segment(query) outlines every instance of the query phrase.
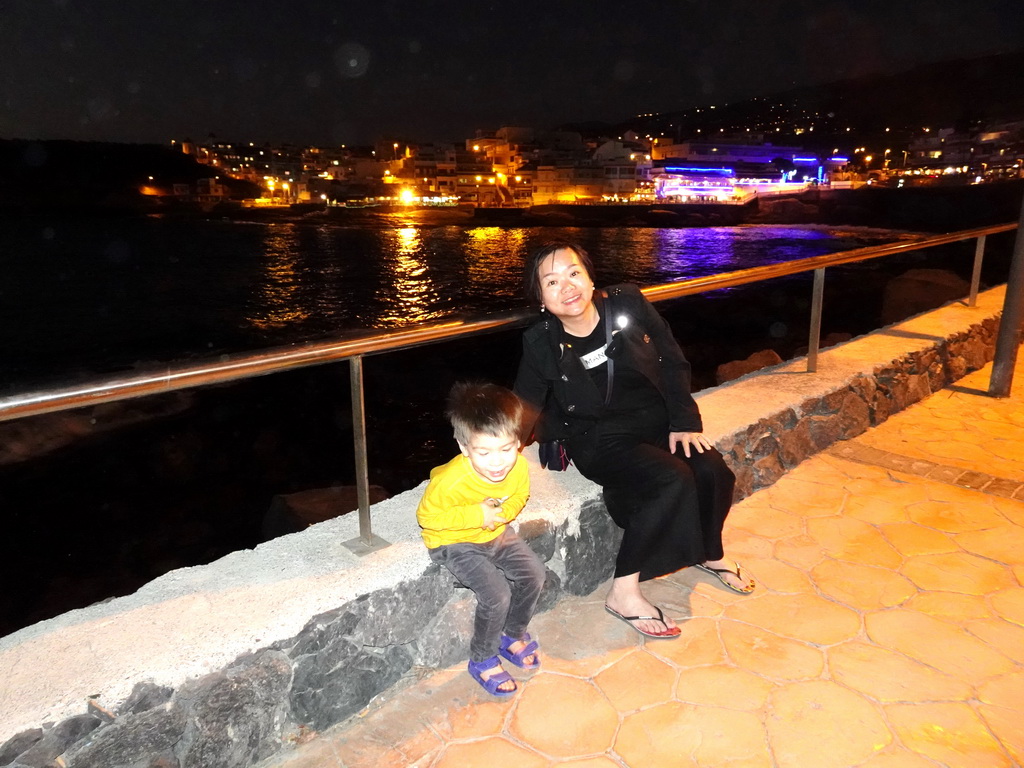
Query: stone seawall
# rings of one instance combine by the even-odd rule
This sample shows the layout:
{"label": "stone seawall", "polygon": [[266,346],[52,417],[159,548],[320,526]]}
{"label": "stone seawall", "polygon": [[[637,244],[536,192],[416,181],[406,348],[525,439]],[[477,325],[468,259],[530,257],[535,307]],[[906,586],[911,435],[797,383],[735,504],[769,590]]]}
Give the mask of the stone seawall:
{"label": "stone seawall", "polygon": [[[416,667],[447,667],[467,658],[474,599],[427,559],[415,525],[414,512],[422,487],[373,507],[374,531],[393,545],[359,559],[340,544],[357,534],[357,521],[346,516],[229,556],[210,565],[171,572],[131,595],[61,616],[0,639],[0,766],[134,767],[251,766],[287,744],[349,717]],[[707,432],[736,471],[738,499],[767,486],[805,458],[841,440],[852,437],[991,360],[1004,289],[985,292],[974,309],[956,303],[821,352],[817,374],[803,373],[803,359],[766,369],[698,394]],[[534,449],[528,449],[534,493],[520,521],[520,531],[546,564],[549,573],[540,609],[550,608],[563,594],[588,595],[610,576],[620,533],[606,515],[599,489],[573,470],[557,474],[539,469]]]}

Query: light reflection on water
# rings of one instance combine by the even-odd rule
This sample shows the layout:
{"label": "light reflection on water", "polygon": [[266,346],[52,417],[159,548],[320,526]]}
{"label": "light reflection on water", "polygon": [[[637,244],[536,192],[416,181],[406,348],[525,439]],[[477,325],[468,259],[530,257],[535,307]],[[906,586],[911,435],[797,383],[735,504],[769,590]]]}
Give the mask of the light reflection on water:
{"label": "light reflection on water", "polygon": [[476,227],[465,231],[464,247],[466,253],[465,290],[468,295],[485,303],[500,304],[502,309],[514,305],[521,295],[520,284],[522,265],[528,252],[528,235],[525,229],[505,229],[498,227]]}
{"label": "light reflection on water", "polygon": [[435,270],[430,269],[426,261],[419,229],[410,226],[384,232],[385,249],[380,264],[382,272],[392,279],[379,283],[376,292],[377,310],[373,325],[382,327],[427,321],[441,317],[445,314],[438,304],[438,289],[436,284],[441,275]]}
{"label": "light reflection on water", "polygon": [[898,239],[900,233],[877,230],[832,230],[822,227],[804,228],[784,226],[685,228],[520,228],[452,226],[424,227],[404,223],[400,226],[376,228],[287,225],[264,228],[259,273],[249,275],[252,299],[244,321],[269,342],[307,340],[358,327],[392,327],[468,314],[521,308],[521,270],[526,256],[540,244],[554,239],[578,242],[591,253],[599,286],[623,281],[651,285],[824,254]]}
{"label": "light reflection on water", "polygon": [[271,228],[264,241],[265,280],[256,286],[258,295],[253,298],[250,315],[246,318],[251,325],[263,331],[301,323],[309,319],[311,311],[304,303],[301,295],[304,281],[300,275],[298,261],[303,257],[293,226]]}

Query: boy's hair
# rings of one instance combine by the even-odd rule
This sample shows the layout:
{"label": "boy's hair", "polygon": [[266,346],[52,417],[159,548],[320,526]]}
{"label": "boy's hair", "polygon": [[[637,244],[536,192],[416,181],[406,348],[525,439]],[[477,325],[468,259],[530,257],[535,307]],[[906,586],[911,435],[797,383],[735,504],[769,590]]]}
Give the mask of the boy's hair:
{"label": "boy's hair", "polygon": [[550,241],[540,246],[529,255],[524,262],[523,281],[524,296],[532,303],[541,303],[542,295],[538,275],[538,271],[543,261],[559,250],[569,250],[574,252],[590,278],[594,280],[594,268],[588,253],[579,245],[566,241]]}
{"label": "boy's hair", "polygon": [[523,402],[509,389],[492,383],[472,382],[460,382],[453,386],[448,397],[446,414],[450,421],[457,441],[463,445],[468,445],[474,434],[484,434],[497,437],[508,435],[520,440],[525,408]]}

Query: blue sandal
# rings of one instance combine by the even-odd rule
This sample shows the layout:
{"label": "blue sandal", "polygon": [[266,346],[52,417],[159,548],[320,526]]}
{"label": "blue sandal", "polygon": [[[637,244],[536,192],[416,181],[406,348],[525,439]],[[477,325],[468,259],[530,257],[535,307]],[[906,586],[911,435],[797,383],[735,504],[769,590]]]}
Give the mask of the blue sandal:
{"label": "blue sandal", "polygon": [[539,644],[531,639],[530,633],[525,633],[521,640],[527,644],[520,650],[514,653],[509,650],[510,646],[519,641],[503,633],[500,641],[499,654],[511,663],[520,668],[525,669],[537,669],[540,665],[540,659],[535,657],[533,664],[526,664],[525,658],[535,654],[539,649]]}
{"label": "blue sandal", "polygon": [[502,697],[513,695],[517,690],[517,685],[510,690],[503,690],[498,687],[509,681],[515,682],[513,678],[503,669],[499,672],[487,678],[482,678],[482,673],[495,667],[500,667],[500,662],[497,656],[493,656],[481,662],[468,661],[468,673],[491,695]]}

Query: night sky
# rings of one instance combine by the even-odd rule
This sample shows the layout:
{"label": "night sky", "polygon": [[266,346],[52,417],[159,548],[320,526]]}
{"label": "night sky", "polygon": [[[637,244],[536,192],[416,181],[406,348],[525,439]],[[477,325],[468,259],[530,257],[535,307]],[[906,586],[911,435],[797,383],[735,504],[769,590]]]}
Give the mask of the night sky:
{"label": "night sky", "polygon": [[918,63],[1008,51],[1024,46],[1024,15],[1019,0],[663,0],[635,3],[594,0],[520,0],[516,2],[297,0],[0,0],[0,138],[101,140],[162,143],[185,138],[324,144],[365,143],[384,137],[423,141],[458,140],[503,125],[554,126],[568,121],[619,121],[638,113],[724,103],[863,74],[900,72]]}

